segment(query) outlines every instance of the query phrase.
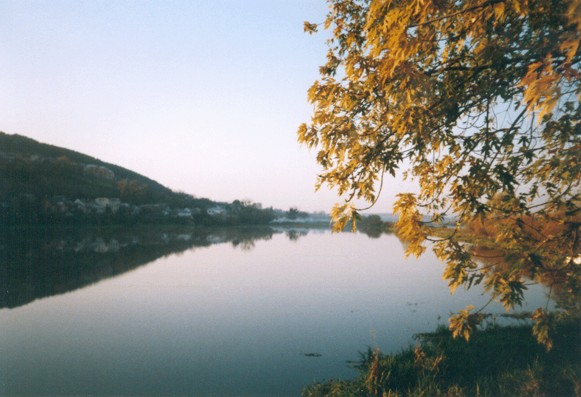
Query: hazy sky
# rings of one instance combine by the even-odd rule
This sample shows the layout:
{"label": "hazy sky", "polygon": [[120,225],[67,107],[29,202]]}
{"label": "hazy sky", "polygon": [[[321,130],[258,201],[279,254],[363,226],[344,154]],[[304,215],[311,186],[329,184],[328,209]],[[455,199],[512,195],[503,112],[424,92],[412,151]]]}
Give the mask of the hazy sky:
{"label": "hazy sky", "polygon": [[[75,1],[57,1],[0,0],[0,131],[24,135],[45,143],[66,147],[139,172],[173,189],[216,200],[249,199],[282,209],[295,205],[304,210],[328,210],[337,199],[335,193],[327,191],[313,192],[316,175],[320,170],[315,161],[316,154],[296,144],[296,131],[299,124],[310,119],[311,107],[306,100],[306,91],[318,76],[318,66],[323,63],[326,51],[323,37],[303,34],[303,21],[322,22],[326,13],[326,2],[322,0],[303,0]],[[385,197],[376,208],[376,212],[387,212],[394,198],[388,186]]]}

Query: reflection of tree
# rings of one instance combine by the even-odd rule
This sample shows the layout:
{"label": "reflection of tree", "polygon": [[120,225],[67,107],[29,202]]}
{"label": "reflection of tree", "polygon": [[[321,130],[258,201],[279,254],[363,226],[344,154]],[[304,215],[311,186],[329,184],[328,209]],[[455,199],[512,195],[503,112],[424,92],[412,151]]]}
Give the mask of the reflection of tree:
{"label": "reflection of tree", "polygon": [[358,230],[366,235],[371,238],[379,238],[382,234],[387,233],[393,233],[392,224],[382,220],[379,215],[370,215],[368,216],[362,217],[358,224]]}
{"label": "reflection of tree", "polygon": [[242,239],[244,240],[236,240],[232,241],[232,243],[233,247],[238,248],[239,248],[243,251],[250,251],[255,247],[255,243],[254,240]]}
{"label": "reflection of tree", "polygon": [[309,229],[291,229],[286,231],[286,235],[290,241],[294,241],[294,242],[298,241],[301,237],[305,236],[309,233]]}
{"label": "reflection of tree", "polygon": [[552,271],[538,271],[533,262],[525,264],[517,269],[512,265],[510,253],[504,252],[494,248],[474,244],[471,248],[472,255],[477,259],[481,266],[483,277],[481,282],[494,298],[499,298],[492,289],[494,280],[508,273],[512,274],[520,279],[529,280],[528,284],[535,284],[539,283],[547,287],[551,294],[546,298],[554,300],[558,307],[572,313],[581,313],[581,304],[579,284],[581,280],[577,280],[568,276],[569,268],[565,265],[560,268],[549,269]]}
{"label": "reflection of tree", "polygon": [[20,306],[41,298],[69,292],[89,285],[104,279],[117,276],[151,262],[160,257],[182,252],[195,247],[209,246],[213,244],[231,242],[234,246],[247,250],[253,248],[255,240],[269,240],[277,232],[269,228],[240,228],[196,230],[173,228],[146,228],[106,230],[86,229],[51,230],[47,229],[22,229],[6,231],[0,235],[0,308],[11,308]]}

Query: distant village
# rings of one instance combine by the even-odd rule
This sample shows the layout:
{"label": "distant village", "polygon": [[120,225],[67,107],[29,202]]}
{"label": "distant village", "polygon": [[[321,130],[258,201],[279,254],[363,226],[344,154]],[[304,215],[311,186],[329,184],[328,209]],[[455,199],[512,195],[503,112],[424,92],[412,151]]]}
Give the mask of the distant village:
{"label": "distant village", "polygon": [[204,210],[200,208],[171,208],[165,204],[150,204],[136,205],[122,202],[120,198],[113,198],[101,197],[93,199],[79,199],[71,200],[63,196],[54,196],[53,198],[43,201],[43,205],[42,209],[44,213],[57,215],[65,217],[88,216],[119,215],[129,217],[140,217],[154,219],[171,219],[194,220],[194,215],[201,216],[203,211],[208,216],[216,217],[226,215],[226,208],[218,205]]}
{"label": "distant village", "polygon": [[219,225],[258,224],[328,221],[326,214],[308,214],[293,207],[286,211],[272,208],[263,208],[261,204],[245,200],[235,200],[231,203],[221,203],[180,192],[174,192],[140,175],[113,165],[95,164],[90,157],[36,142],[25,137],[0,133],[0,142],[4,142],[0,155],[0,176],[3,180],[0,190],[0,223],[9,225],[108,224],[164,224]]}
{"label": "distant village", "polygon": [[328,222],[328,217],[325,213],[309,214],[292,207],[287,211],[270,208],[263,208],[260,203],[236,200],[231,203],[219,203],[206,207],[172,207],[164,203],[142,204],[138,205],[124,202],[119,198],[109,197],[100,197],[92,199],[74,198],[58,195],[40,199],[31,194],[22,194],[8,202],[0,202],[0,222],[8,224],[132,224],[139,223],[219,225],[254,224],[275,224],[304,222],[308,223],[319,222]]}

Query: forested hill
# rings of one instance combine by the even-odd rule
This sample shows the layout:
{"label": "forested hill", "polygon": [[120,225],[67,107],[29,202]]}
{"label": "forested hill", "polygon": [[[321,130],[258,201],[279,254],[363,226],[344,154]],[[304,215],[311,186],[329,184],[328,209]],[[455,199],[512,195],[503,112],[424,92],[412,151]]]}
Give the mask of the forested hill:
{"label": "forested hill", "polygon": [[[0,197],[5,199],[18,194],[31,194],[38,196],[65,195],[63,196],[90,198],[103,197],[116,197],[132,203],[157,202],[166,200],[174,194],[171,190],[144,176],[123,168],[71,150],[41,143],[23,136],[0,133],[0,175],[2,182],[0,186]],[[122,189],[123,185],[127,185],[127,189]]]}
{"label": "forested hill", "polygon": [[42,205],[43,200],[54,201],[54,197],[64,197],[70,200],[93,200],[99,198],[112,198],[131,205],[138,205],[163,203],[171,207],[195,207],[205,209],[218,204],[210,200],[195,198],[187,194],[175,192],[155,181],[132,171],[71,150],[38,142],[27,137],[0,132],[0,206],[7,207],[24,198]]}
{"label": "forested hill", "polygon": [[21,194],[31,194],[38,197],[45,197],[59,195],[75,198],[91,199],[101,197],[118,198],[130,204],[165,203],[176,206],[190,204],[191,198],[181,193],[176,193],[157,182],[135,172],[68,149],[41,143],[21,135],[11,135],[0,132],[0,200],[5,200]]}

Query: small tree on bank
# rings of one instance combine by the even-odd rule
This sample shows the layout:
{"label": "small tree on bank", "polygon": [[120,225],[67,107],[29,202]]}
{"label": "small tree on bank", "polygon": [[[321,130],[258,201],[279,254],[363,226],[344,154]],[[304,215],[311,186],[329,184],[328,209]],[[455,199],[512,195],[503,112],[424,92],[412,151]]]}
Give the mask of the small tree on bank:
{"label": "small tree on bank", "polygon": [[[400,193],[394,207],[399,235],[409,242],[407,254],[422,255],[427,240],[434,240],[433,250],[447,264],[443,275],[452,289],[480,284],[509,310],[522,302],[526,276],[547,284],[553,293],[558,293],[568,314],[578,314],[580,285],[579,248],[580,117],[581,0],[402,0],[398,1],[330,0],[328,18],[321,24],[305,23],[305,32],[314,33],[322,26],[330,32],[326,63],[320,67],[320,79],[309,88],[308,99],[314,106],[312,120],[298,128],[298,141],[318,151],[317,160],[323,169],[316,186],[333,186],[345,200],[333,208],[332,215],[338,231],[357,214],[353,199],[363,199],[374,205],[388,176],[396,176],[405,165],[403,176],[417,180],[420,193]],[[430,239],[421,213],[430,214],[432,223],[441,223],[446,215],[457,215],[460,226],[478,217],[494,216],[498,225],[494,238],[505,258],[504,266],[481,266],[467,245],[459,241],[455,232],[443,239]],[[450,318],[453,334],[468,338],[483,316],[471,307]],[[550,349],[548,312],[541,307],[534,312],[536,337]]]}

